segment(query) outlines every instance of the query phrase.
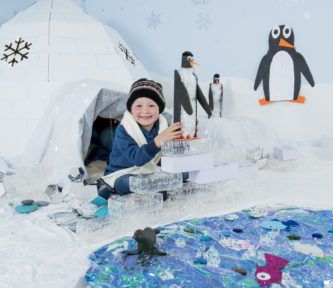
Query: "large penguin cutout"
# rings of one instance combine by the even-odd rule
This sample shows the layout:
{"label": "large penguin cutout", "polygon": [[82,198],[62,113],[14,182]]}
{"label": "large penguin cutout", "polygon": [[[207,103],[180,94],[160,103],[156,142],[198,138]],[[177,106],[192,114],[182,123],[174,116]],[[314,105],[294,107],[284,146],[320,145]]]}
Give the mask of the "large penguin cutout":
{"label": "large penguin cutout", "polygon": [[301,75],[302,73],[312,87],[315,85],[311,72],[303,56],[295,50],[294,43],[294,34],[292,29],[286,25],[279,25],[272,29],[269,36],[269,49],[266,55],[263,57],[259,66],[254,85],[254,90],[256,90],[262,80],[265,99],[258,100],[261,105],[269,104],[273,101],[287,101],[299,103],[304,103],[305,97],[299,95],[301,80]]}
{"label": "large penguin cutout", "polygon": [[218,74],[214,74],[213,81],[213,83],[210,83],[209,88],[209,105],[212,112],[212,117],[214,118],[218,118],[222,117],[222,112],[223,92],[223,86],[221,82],[220,84],[220,75]]}
{"label": "large penguin cutout", "polygon": [[193,69],[196,63],[191,52],[185,51],[182,55],[181,69],[175,70],[174,77],[174,122],[181,122],[182,126],[182,138],[192,138],[196,137],[197,129],[197,103],[198,101],[210,118],[212,113],[205,97],[198,84],[198,78]]}

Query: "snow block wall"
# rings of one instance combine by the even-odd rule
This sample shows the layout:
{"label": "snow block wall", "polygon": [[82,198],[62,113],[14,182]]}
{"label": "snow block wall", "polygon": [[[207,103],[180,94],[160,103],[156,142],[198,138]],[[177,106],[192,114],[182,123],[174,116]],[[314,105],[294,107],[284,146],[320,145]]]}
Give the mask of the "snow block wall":
{"label": "snow block wall", "polygon": [[10,20],[2,25],[0,29],[0,45],[1,53],[8,53],[5,49],[5,45],[12,43],[12,47],[16,47],[15,41],[20,37],[25,41],[31,44],[29,48],[21,51],[29,52],[28,59],[22,59],[17,55],[18,63],[12,65],[2,61],[0,65],[0,129],[1,133],[0,154],[7,156],[20,154],[24,151],[25,145],[50,100],[53,94],[55,98],[57,89],[66,83],[82,79],[91,79],[104,80],[122,84],[129,87],[134,80],[144,76],[148,77],[148,73],[120,35],[116,31],[83,12],[80,7],[68,0],[41,0],[18,14]]}

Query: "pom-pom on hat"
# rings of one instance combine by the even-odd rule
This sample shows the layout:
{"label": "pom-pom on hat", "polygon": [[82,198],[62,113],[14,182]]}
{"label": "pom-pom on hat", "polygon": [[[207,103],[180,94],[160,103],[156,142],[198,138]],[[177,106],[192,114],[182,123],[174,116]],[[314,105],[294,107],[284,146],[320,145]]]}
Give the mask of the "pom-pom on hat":
{"label": "pom-pom on hat", "polygon": [[133,83],[130,90],[128,99],[126,105],[129,112],[131,111],[131,107],[134,101],[139,98],[142,97],[146,97],[151,99],[155,102],[156,102],[159,107],[159,113],[162,113],[165,107],[165,99],[163,94],[162,85],[159,83],[152,80],[149,80],[145,78],[141,78]]}

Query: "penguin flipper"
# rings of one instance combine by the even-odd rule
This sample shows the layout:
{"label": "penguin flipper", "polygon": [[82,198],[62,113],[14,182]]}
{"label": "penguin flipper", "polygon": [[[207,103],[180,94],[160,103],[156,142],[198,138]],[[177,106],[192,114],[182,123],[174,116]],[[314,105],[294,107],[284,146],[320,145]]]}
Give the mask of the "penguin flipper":
{"label": "penguin flipper", "polygon": [[268,70],[270,65],[269,58],[266,54],[262,59],[259,66],[256,77],[254,85],[254,90],[258,90],[257,89],[260,83],[264,77]]}
{"label": "penguin flipper", "polygon": [[174,103],[175,101],[174,105],[176,106],[176,102],[180,103],[180,104],[184,109],[187,114],[192,115],[193,111],[192,106],[190,101],[190,97],[184,84],[181,79],[180,75],[176,69],[175,71],[175,89],[174,94],[175,92]]}
{"label": "penguin flipper", "polygon": [[214,109],[213,97],[211,88],[211,84],[210,83],[209,90],[209,105],[212,112]]}
{"label": "penguin flipper", "polygon": [[222,117],[222,109],[223,95],[223,86],[221,83],[221,87],[220,102],[220,117]]}
{"label": "penguin flipper", "polygon": [[300,71],[304,76],[312,87],[314,87],[315,83],[313,77],[305,59],[300,53],[296,52],[296,56],[298,68]]}
{"label": "penguin flipper", "polygon": [[136,250],[131,250],[133,251],[126,250],[122,252],[124,254],[129,256],[130,255],[135,255],[143,253],[142,252],[142,251],[138,249]]}
{"label": "penguin flipper", "polygon": [[166,252],[160,251],[156,248],[154,248],[153,253],[154,254],[160,256],[165,256],[168,254]]}
{"label": "penguin flipper", "polygon": [[197,99],[202,107],[206,112],[209,115],[207,116],[211,116],[212,114],[212,112],[210,108],[208,103],[207,102],[206,98],[200,88],[198,84],[197,83],[196,95]]}

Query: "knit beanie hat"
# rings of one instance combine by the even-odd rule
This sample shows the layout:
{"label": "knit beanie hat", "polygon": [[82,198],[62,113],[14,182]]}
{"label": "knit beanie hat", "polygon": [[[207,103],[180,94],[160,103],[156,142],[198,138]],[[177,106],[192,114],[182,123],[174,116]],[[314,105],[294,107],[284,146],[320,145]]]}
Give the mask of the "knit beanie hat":
{"label": "knit beanie hat", "polygon": [[162,85],[159,83],[145,78],[141,78],[133,83],[130,90],[128,99],[126,105],[129,112],[131,111],[131,107],[134,101],[139,98],[142,97],[146,97],[152,99],[159,107],[159,113],[162,113],[165,107],[165,99],[163,95]]}

